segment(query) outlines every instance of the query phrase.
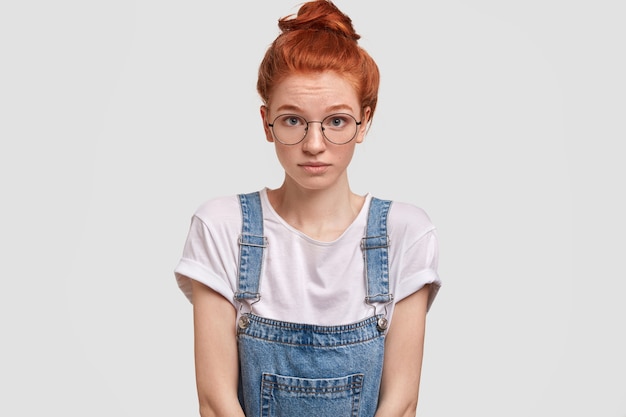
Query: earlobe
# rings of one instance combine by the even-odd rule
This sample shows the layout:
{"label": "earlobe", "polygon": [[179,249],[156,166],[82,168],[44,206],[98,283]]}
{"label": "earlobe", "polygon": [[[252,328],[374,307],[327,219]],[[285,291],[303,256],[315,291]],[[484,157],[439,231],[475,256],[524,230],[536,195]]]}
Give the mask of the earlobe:
{"label": "earlobe", "polygon": [[268,112],[268,108],[264,105],[263,104],[260,108],[260,113],[263,125],[264,132],[266,137],[267,142],[274,142],[273,136],[267,120]]}

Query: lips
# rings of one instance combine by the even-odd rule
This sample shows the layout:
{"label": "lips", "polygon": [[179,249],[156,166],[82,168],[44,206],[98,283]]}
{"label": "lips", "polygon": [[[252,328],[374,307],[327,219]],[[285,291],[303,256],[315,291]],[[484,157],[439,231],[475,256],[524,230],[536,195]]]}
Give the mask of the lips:
{"label": "lips", "polygon": [[310,162],[306,163],[299,164],[299,165],[305,167],[322,167],[329,166],[329,164],[327,164],[320,162]]}
{"label": "lips", "polygon": [[326,171],[330,165],[320,162],[306,162],[298,165],[303,168],[306,172],[308,172],[312,174],[318,174],[322,173]]}

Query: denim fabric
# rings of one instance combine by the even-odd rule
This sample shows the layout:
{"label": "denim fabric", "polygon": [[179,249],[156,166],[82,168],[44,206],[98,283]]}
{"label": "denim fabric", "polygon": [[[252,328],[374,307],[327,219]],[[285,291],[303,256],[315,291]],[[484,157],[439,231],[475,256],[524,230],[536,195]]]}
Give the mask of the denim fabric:
{"label": "denim fabric", "polygon": [[306,325],[270,320],[249,314],[249,327],[239,330],[239,349],[245,412],[247,416],[280,417],[310,416],[323,417],[374,416],[377,404],[384,345],[384,333],[377,329],[377,317],[372,317],[356,324],[340,326],[322,326]]}
{"label": "denim fabric", "polygon": [[[318,416],[358,416],[361,405],[361,394],[363,379],[363,374],[352,375],[341,378],[309,380],[300,378],[292,378],[268,374],[264,374],[262,385],[262,416],[296,416],[303,412],[307,415]],[[303,411],[303,404],[307,405]]]}
{"label": "denim fabric", "polygon": [[235,299],[259,299],[258,289],[262,267],[263,255],[263,250],[266,245],[266,240],[263,236],[263,226],[261,205],[259,192],[239,196],[242,219],[242,232],[239,238],[239,271],[238,291],[235,295]]}
{"label": "denim fabric", "polygon": [[[378,314],[354,324],[331,326],[320,326],[274,320],[247,313],[240,318],[238,329],[238,344],[240,363],[240,401],[247,417],[291,417],[300,416],[331,417],[372,417],[376,412],[382,370],[386,324],[384,315]],[[239,290],[235,296],[241,302],[257,297],[264,245],[261,205],[257,193],[240,195],[243,219],[240,253]],[[372,198],[368,220],[367,235],[361,243],[367,268],[366,277],[368,292],[365,302],[388,302],[393,299],[388,289],[387,239],[386,220],[390,202]]]}
{"label": "denim fabric", "polygon": [[387,231],[387,217],[391,201],[372,198],[368,215],[367,229],[366,234],[361,243],[366,266],[367,302],[372,303],[379,302],[386,303],[391,302],[393,298],[388,289],[389,285],[388,268],[388,247],[390,243]]}

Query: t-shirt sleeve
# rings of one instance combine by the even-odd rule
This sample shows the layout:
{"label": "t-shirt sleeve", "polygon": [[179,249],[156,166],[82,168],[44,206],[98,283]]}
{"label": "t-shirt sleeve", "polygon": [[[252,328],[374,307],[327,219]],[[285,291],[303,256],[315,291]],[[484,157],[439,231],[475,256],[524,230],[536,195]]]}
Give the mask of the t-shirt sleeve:
{"label": "t-shirt sleeve", "polygon": [[391,273],[395,279],[394,298],[397,302],[419,290],[426,285],[430,284],[430,291],[427,307],[430,308],[442,284],[441,280],[438,274],[439,248],[437,231],[427,215],[422,209],[408,204],[394,203],[390,217],[394,221],[391,225],[391,245],[395,246],[390,262],[392,266]]}
{"label": "t-shirt sleeve", "polygon": [[204,284],[223,296],[234,305],[234,296],[236,281],[237,241],[240,219],[235,207],[235,215],[231,215],[232,210],[228,201],[206,204],[201,207],[192,217],[182,256],[174,271],[175,276],[178,286],[191,303],[193,300],[191,280],[195,280]]}

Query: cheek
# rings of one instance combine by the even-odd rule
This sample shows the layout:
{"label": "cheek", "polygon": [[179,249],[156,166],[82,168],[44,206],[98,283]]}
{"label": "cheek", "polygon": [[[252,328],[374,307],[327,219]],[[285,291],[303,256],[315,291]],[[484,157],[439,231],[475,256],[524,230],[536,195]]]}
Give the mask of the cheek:
{"label": "cheek", "polygon": [[279,144],[275,143],[274,148],[275,146],[275,152],[279,161],[283,167],[286,167],[286,165],[289,161],[293,159],[293,149],[295,148],[291,147],[282,146]]}
{"label": "cheek", "polygon": [[343,151],[341,154],[342,159],[349,161],[351,160],[354,154],[356,146],[356,143],[353,142],[346,145],[342,145],[345,147],[341,150]]}
{"label": "cheek", "polygon": [[345,168],[349,165],[352,159],[354,154],[355,148],[354,146],[346,145],[342,145],[346,147],[343,148],[334,153],[334,161],[336,165],[341,166]]}

